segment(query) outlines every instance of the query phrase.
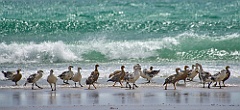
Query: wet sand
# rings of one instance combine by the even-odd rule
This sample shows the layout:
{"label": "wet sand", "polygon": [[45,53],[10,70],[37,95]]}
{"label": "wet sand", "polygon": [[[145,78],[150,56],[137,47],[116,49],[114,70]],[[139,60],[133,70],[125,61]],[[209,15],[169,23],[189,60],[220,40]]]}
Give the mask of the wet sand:
{"label": "wet sand", "polygon": [[169,90],[164,90],[162,86],[152,85],[153,86],[140,85],[140,87],[133,90],[130,90],[126,88],[113,87],[105,86],[99,87],[95,90],[87,90],[87,85],[82,88],[64,87],[60,87],[55,91],[51,91],[50,88],[32,90],[29,87],[25,88],[4,88],[0,89],[0,109],[3,110],[33,110],[64,110],[87,109],[92,110],[97,108],[98,110],[115,109],[151,109],[155,110],[172,109],[184,110],[187,109],[205,109],[236,110],[240,108],[240,90],[238,86],[225,87],[221,89],[217,88],[212,88],[210,89],[198,87],[190,87],[178,86],[177,90],[173,90],[173,87],[169,86]]}

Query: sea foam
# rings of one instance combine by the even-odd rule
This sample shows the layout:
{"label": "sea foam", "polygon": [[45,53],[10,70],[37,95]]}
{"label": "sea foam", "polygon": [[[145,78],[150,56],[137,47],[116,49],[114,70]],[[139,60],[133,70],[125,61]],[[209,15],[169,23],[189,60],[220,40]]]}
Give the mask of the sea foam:
{"label": "sea foam", "polygon": [[33,42],[25,43],[20,43],[14,42],[10,44],[2,43],[0,45],[0,54],[1,52],[0,58],[1,62],[0,63],[30,63],[28,62],[36,63],[41,62],[39,63],[48,62],[69,61],[73,61],[77,59],[77,56],[68,48],[66,44],[65,44],[61,41],[57,41],[59,42],[43,42],[38,44]]}

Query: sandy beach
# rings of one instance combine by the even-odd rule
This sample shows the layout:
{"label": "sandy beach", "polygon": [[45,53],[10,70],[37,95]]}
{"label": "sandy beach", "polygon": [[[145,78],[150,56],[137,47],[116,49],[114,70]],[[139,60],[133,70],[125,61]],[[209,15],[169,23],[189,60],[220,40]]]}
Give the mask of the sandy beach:
{"label": "sandy beach", "polygon": [[173,90],[173,86],[169,85],[169,90],[164,90],[163,86],[157,83],[147,84],[138,84],[139,88],[132,90],[127,89],[129,88],[111,87],[111,83],[104,84],[96,84],[98,89],[94,90],[87,90],[87,86],[77,88],[58,85],[57,91],[51,91],[47,85],[44,89],[39,89],[31,90],[30,85],[26,87],[14,88],[4,88],[0,89],[0,110],[33,110],[31,109],[39,110],[73,110],[78,109],[91,110],[95,109],[102,110],[109,110],[118,109],[122,110],[127,109],[146,109],[157,110],[174,109],[183,110],[187,109],[196,110],[206,109],[235,110],[239,109],[240,105],[239,98],[240,100],[240,90],[238,86],[230,86],[220,89],[216,87],[210,89],[206,88],[202,88],[201,86],[195,86],[187,87],[187,85],[178,85],[177,90]]}

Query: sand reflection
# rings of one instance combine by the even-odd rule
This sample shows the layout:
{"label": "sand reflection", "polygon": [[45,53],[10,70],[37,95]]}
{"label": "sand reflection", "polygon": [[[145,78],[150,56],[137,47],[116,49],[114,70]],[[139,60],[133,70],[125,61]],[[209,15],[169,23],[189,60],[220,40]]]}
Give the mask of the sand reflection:
{"label": "sand reflection", "polygon": [[118,104],[136,104],[141,103],[142,99],[141,101],[142,97],[141,94],[137,92],[120,92],[122,93],[113,94],[113,97],[115,97],[115,102],[116,100]]}
{"label": "sand reflection", "polygon": [[90,90],[87,94],[87,99],[90,105],[91,104],[99,104],[99,93],[96,91],[91,91],[90,93]]}
{"label": "sand reflection", "polygon": [[173,103],[230,103],[231,99],[231,94],[228,92],[221,92],[207,91],[193,92],[189,92],[173,91],[167,91],[165,94],[166,98],[166,102]]}
{"label": "sand reflection", "polygon": [[48,100],[49,104],[53,105],[56,104],[57,104],[56,95],[56,91],[53,91],[49,93],[49,102]]}

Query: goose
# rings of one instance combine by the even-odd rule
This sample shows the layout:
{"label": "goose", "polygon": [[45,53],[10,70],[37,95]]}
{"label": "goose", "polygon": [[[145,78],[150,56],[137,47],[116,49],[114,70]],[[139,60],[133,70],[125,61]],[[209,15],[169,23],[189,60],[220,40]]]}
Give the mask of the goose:
{"label": "goose", "polygon": [[15,82],[16,87],[18,85],[17,82],[22,78],[22,74],[20,73],[21,69],[17,69],[15,74],[15,72],[8,71],[6,72],[2,71],[2,72],[7,79],[8,80],[13,80],[11,81]]}
{"label": "goose", "polygon": [[76,82],[79,82],[79,84],[82,88],[83,87],[81,83],[82,76],[80,71],[81,69],[81,67],[78,67],[78,72],[74,74],[74,76],[72,78],[73,82],[74,80],[75,86],[76,88]]}
{"label": "goose", "polygon": [[38,70],[37,73],[31,74],[27,79],[27,80],[24,85],[25,87],[28,83],[32,83],[32,89],[34,89],[34,83],[38,88],[42,89],[42,87],[38,86],[36,82],[42,77],[43,73],[43,71],[42,70]]}
{"label": "goose", "polygon": [[[137,65],[134,65],[133,69],[134,69],[133,73],[127,73],[124,78],[124,79],[126,82],[126,87],[129,86],[129,89],[136,89],[133,87],[137,87],[138,89],[138,87],[135,83],[139,78],[142,71],[141,70],[141,66],[139,64],[135,64]],[[133,83],[132,88],[131,85],[129,83]]]}
{"label": "goose", "polygon": [[73,77],[74,74],[72,70],[70,70],[74,67],[73,66],[69,66],[68,69],[68,71],[64,71],[63,73],[58,76],[59,78],[63,80],[63,83],[68,84],[69,84],[68,81],[69,80]]}
{"label": "goose", "polygon": [[15,81],[15,85],[19,85],[16,83],[22,78],[22,74],[20,73],[21,69],[18,69],[17,72],[17,74],[13,74],[12,78],[11,79],[14,83]]}
{"label": "goose", "polygon": [[16,71],[5,71],[7,72],[3,71],[1,72],[3,73],[5,78],[7,78],[8,81],[10,78],[12,78],[12,77],[15,72]]}
{"label": "goose", "polygon": [[[225,82],[228,78],[229,80],[230,74],[231,74],[229,70],[230,66],[226,66],[225,68],[226,72],[226,77],[222,80],[223,84],[222,88],[223,87],[225,87]],[[217,81],[214,85],[215,87],[217,85]],[[219,83],[220,83],[220,82],[219,81]]]}
{"label": "goose", "polygon": [[93,76],[94,83],[97,82],[97,81],[99,77],[99,73],[98,69],[99,65],[97,63],[95,66],[95,70],[91,72],[91,76],[92,74]]}
{"label": "goose", "polygon": [[208,84],[211,80],[211,73],[204,71],[201,64],[197,63],[196,64],[196,68],[200,67],[198,68],[200,68],[198,72],[199,72],[199,77],[201,81],[203,84],[203,88],[205,88],[205,83],[208,82]]}
{"label": "goose", "polygon": [[224,88],[225,86],[225,82],[228,78],[229,80],[229,78],[231,74],[230,69],[229,71],[230,66],[226,66],[226,68],[225,68],[227,72],[227,73],[226,77],[222,80],[223,84]]}
{"label": "goose", "polygon": [[122,84],[122,80],[123,80],[125,75],[125,71],[124,70],[125,66],[121,66],[121,70],[117,70],[113,72],[113,73],[109,75],[109,78],[112,78],[107,81],[113,81],[114,82],[113,86],[115,86],[116,82],[119,82],[121,84],[121,88],[123,85]]}
{"label": "goose", "polygon": [[86,84],[89,85],[88,89],[90,89],[90,85],[94,85],[93,86],[96,90],[96,86],[94,84],[97,80],[99,76],[98,68],[99,66],[97,63],[95,66],[95,70],[91,72],[90,76],[86,79]]}
{"label": "goose", "polygon": [[[51,68],[49,76],[47,78],[47,82],[50,84],[52,91],[56,91],[56,83],[58,79],[57,78],[53,73],[54,72]],[[53,90],[52,84],[54,84],[54,88]]]}
{"label": "goose", "polygon": [[219,82],[220,90],[221,88],[221,83],[220,83],[227,75],[227,70],[221,70],[221,71],[211,76],[211,80],[208,85],[208,87],[209,89],[212,82],[217,82],[215,83]]}
{"label": "goose", "polygon": [[142,71],[140,75],[144,78],[146,78],[148,82],[146,83],[150,83],[151,79],[157,75],[160,71],[161,70],[153,70],[153,68],[151,65],[150,70],[144,69],[143,72]]}
{"label": "goose", "polygon": [[184,66],[184,70],[182,70],[179,72],[178,73],[178,80],[184,80],[184,84],[186,84],[186,79],[188,75],[189,71],[188,69],[189,67],[188,66]]}
{"label": "goose", "polygon": [[179,80],[177,76],[179,75],[179,71],[182,70],[180,68],[176,68],[176,70],[175,68],[176,74],[171,75],[165,79],[165,81],[163,85],[164,86],[165,84],[165,90],[167,90],[167,84],[168,84],[172,83],[174,87],[174,90],[176,90],[176,82],[180,81]]}
{"label": "goose", "polygon": [[194,69],[195,65],[192,65],[192,70],[190,70],[190,71],[187,78],[189,81],[193,81],[194,77],[198,74],[198,68],[197,67],[195,68]]}

